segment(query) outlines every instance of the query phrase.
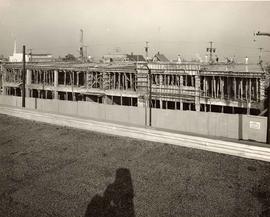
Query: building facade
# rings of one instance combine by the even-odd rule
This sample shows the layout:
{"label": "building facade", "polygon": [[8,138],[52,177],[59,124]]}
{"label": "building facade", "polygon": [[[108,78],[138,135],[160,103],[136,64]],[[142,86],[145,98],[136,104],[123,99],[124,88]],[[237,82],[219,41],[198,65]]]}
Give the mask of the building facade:
{"label": "building facade", "polygon": [[[268,84],[268,80],[266,74],[257,66],[248,65],[244,64],[240,65],[228,65],[224,64],[212,65],[193,63],[150,62],[102,63],[83,63],[85,64],[57,63],[50,62],[46,63],[27,63],[26,82],[26,97],[78,101],[78,100],[117,105],[134,106],[149,106],[149,102],[153,108],[181,110],[190,110],[206,112],[214,112],[235,113],[259,115],[264,110],[265,90]],[[21,96],[22,74],[22,64],[16,63],[6,63],[1,66],[2,75],[2,94]]]}

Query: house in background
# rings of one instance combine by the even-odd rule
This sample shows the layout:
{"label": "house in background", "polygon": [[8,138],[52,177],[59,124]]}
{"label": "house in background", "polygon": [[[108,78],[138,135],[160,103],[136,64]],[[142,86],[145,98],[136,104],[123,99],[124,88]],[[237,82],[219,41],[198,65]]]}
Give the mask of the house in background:
{"label": "house in background", "polygon": [[155,54],[152,60],[154,62],[171,62],[169,60],[165,55],[158,52],[159,53]]}
{"label": "house in background", "polygon": [[[28,62],[50,62],[54,60],[53,56],[50,54],[36,54],[30,53],[25,55],[25,61]],[[11,56],[9,56],[9,62],[22,62],[23,60],[23,53],[17,53],[16,42],[15,40],[14,44],[14,48],[13,55]]]}
{"label": "house in background", "polygon": [[132,53],[131,54],[127,54],[127,60],[133,62],[144,62],[147,60],[142,56],[144,55],[136,55]]}
{"label": "house in background", "polygon": [[27,56],[29,56],[29,61],[32,62],[50,62],[54,60],[53,56],[50,54],[35,54],[31,53]]}
{"label": "house in background", "polygon": [[[17,53],[16,42],[15,40],[14,44],[14,48],[13,55],[11,56],[9,56],[9,62],[22,62],[23,60],[23,53]],[[25,60],[27,62],[29,61],[29,57],[30,56],[26,55]]]}

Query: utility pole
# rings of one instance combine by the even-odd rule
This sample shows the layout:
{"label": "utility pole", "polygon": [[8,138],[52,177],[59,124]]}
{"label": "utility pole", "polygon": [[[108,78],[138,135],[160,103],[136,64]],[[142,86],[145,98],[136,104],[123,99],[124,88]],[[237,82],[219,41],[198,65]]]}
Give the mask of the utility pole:
{"label": "utility pole", "polygon": [[146,55],[146,59],[148,62],[148,56],[149,46],[149,42],[147,40],[146,43],[145,49]]}
{"label": "utility pole", "polygon": [[147,61],[146,65],[145,65],[148,71],[149,88],[149,95],[148,99],[149,107],[149,124],[150,128],[152,125],[152,75],[151,70],[148,65],[148,61]]}
{"label": "utility pole", "polygon": [[23,45],[23,62],[22,77],[22,107],[25,107],[25,81],[26,83],[25,79],[26,77],[25,73],[26,75],[25,62],[25,45]]}
{"label": "utility pole", "polygon": [[206,48],[206,51],[209,52],[209,58],[210,56],[209,61],[211,63],[213,63],[213,59],[212,54],[215,53],[216,49],[217,48],[213,48],[213,41],[211,41],[209,42],[210,46],[211,47]]}
{"label": "utility pole", "polygon": [[152,75],[151,70],[148,66],[149,78],[149,125],[151,128],[152,124]]}
{"label": "utility pole", "polygon": [[270,84],[267,89],[267,101],[268,111],[267,126],[267,143],[270,144]]}
{"label": "utility pole", "polygon": [[[267,92],[267,100],[268,112],[267,127],[267,143],[270,144],[270,85],[268,85]],[[258,36],[266,36],[270,37],[270,33],[263,33],[259,31],[255,34]]]}

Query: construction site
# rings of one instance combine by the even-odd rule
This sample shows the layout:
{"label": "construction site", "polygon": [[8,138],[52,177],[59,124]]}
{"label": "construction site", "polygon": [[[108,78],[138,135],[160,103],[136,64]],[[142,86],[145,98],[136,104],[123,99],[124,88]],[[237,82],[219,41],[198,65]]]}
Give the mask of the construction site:
{"label": "construction site", "polygon": [[[149,58],[149,42],[146,42],[145,53],[145,58],[141,55],[111,55],[102,63],[87,61],[87,47],[84,43],[82,28],[80,34],[79,61],[53,61],[52,56],[47,54],[33,54],[32,52],[25,56],[26,66],[24,80],[23,75],[22,54],[18,54],[16,50],[16,40],[14,46],[14,52],[9,61],[1,64],[2,84],[2,95],[22,96],[22,82],[25,80],[25,96],[33,98],[52,99],[75,101],[87,101],[106,104],[157,108],[162,109],[183,110],[240,114],[264,115],[265,111],[265,91],[268,85],[268,74],[262,66],[261,57],[259,64],[249,64],[247,57],[244,63],[235,63],[232,59],[225,62],[219,62],[214,60],[213,56],[217,49],[213,47],[213,42],[209,42],[211,46],[205,50],[209,53],[209,60],[205,62],[171,62],[162,54],[158,52],[153,58]],[[268,33],[262,33],[258,32],[257,35],[268,36]]]}
{"label": "construction site", "polygon": [[[149,105],[149,98],[151,93],[151,107],[163,109],[186,110],[213,112],[231,113],[259,115],[264,109],[265,89],[268,83],[266,80],[267,74],[257,65],[250,65],[240,64],[236,65],[216,64],[217,65],[174,63],[156,63],[152,62],[138,63],[134,62],[101,64],[91,63],[59,63],[50,62],[46,63],[27,63],[26,80],[26,96],[35,98],[52,99],[75,101],[88,101],[107,104],[144,107]],[[6,63],[1,66],[2,75],[3,95],[21,96],[22,92],[21,88],[22,84],[22,64],[18,63]]]}
{"label": "construction site", "polygon": [[[213,46],[213,42],[209,42],[211,46],[206,49],[210,58],[206,61],[181,61],[180,57],[175,61],[171,61],[163,54],[159,52],[152,57],[149,57],[149,42],[146,42],[145,55],[123,54],[115,54],[105,55],[101,61],[92,61],[88,59],[87,48],[83,41],[83,29],[81,35],[79,51],[80,55],[78,59],[70,60],[53,60],[50,55],[44,54],[35,55],[31,53],[26,55],[16,53],[16,41],[14,47],[14,52],[9,61],[1,63],[2,85],[2,97],[12,96],[11,101],[7,98],[1,99],[10,105],[20,106],[45,111],[82,116],[103,120],[162,128],[203,135],[218,136],[237,139],[251,139],[262,142],[266,141],[267,92],[269,84],[269,74],[263,66],[262,61],[256,64],[250,64],[247,57],[244,62],[235,62],[233,58],[222,61],[213,57],[216,50]],[[258,32],[257,35],[269,35]],[[201,126],[197,125],[200,119]],[[192,113],[184,113],[188,110]],[[218,119],[216,114],[220,114]],[[246,131],[242,132],[248,126]]]}

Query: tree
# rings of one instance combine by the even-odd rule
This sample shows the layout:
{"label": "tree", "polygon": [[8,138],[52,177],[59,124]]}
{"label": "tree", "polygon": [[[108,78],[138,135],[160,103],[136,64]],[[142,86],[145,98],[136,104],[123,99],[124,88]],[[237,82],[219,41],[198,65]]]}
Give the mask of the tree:
{"label": "tree", "polygon": [[77,60],[75,56],[71,54],[67,54],[63,59],[65,61],[76,61]]}

